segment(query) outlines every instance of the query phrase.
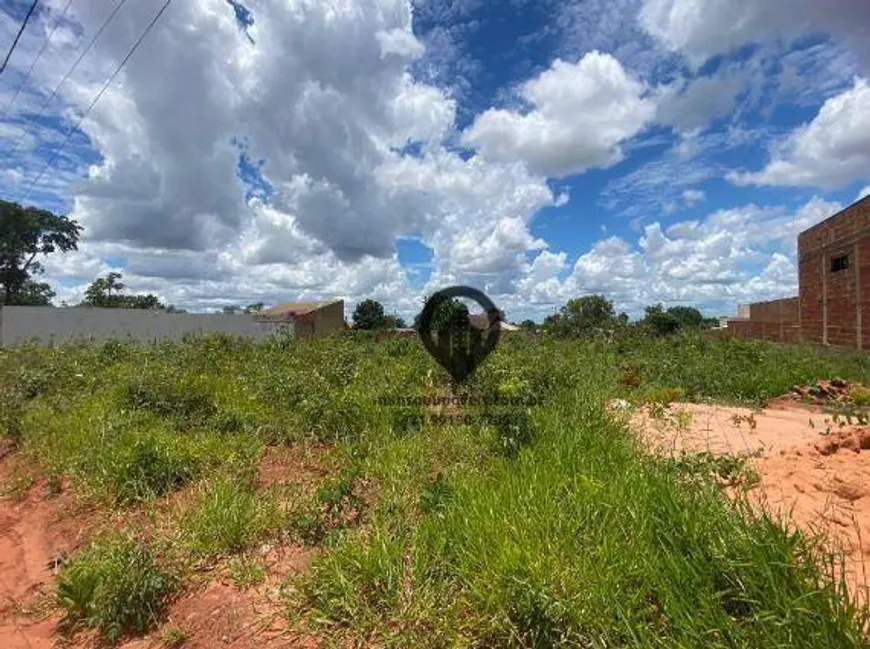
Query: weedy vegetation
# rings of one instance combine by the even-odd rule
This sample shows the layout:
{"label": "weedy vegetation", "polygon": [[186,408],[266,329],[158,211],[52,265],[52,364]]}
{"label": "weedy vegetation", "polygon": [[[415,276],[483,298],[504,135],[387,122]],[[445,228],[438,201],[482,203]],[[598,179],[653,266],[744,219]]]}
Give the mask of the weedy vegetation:
{"label": "weedy vegetation", "polygon": [[80,625],[97,629],[110,641],[115,641],[128,633],[141,633],[149,629],[159,618],[170,596],[178,586],[177,576],[160,565],[160,560],[151,546],[128,535],[115,534],[99,539],[72,561],[59,575],[57,591],[58,601],[66,612],[62,626],[73,627]]}
{"label": "weedy vegetation", "polygon": [[[863,647],[868,612],[834,580],[835,567],[815,540],[723,493],[722,485],[751,486],[753,476],[744,459],[695,455],[666,460],[648,454],[624,422],[608,414],[604,404],[613,399],[664,406],[672,402],[709,400],[757,406],[797,385],[836,376],[870,384],[868,356],[731,339],[709,340],[690,332],[675,336],[572,340],[508,336],[466,385],[455,387],[415,341],[350,334],[315,340],[279,338],[257,343],[214,337],[150,346],[122,343],[0,350],[0,431],[36,471],[106,510],[132,514],[170,499],[174,504],[157,524],[99,537],[73,557],[58,577],[58,599],[69,629],[90,626],[111,641],[158,626],[172,599],[205,563],[225,562],[233,583],[244,589],[262,582],[268,568],[253,557],[263,543],[308,545],[316,554],[309,568],[291,576],[284,586],[286,612],[292,623],[337,643],[422,647]],[[328,446],[334,459],[321,471],[269,485],[259,478],[265,449],[278,445],[304,449]],[[489,405],[416,406],[410,398],[436,395],[490,398]],[[186,633],[171,626],[161,632],[165,646],[182,645]],[[381,398],[406,398],[400,407],[381,405]]]}

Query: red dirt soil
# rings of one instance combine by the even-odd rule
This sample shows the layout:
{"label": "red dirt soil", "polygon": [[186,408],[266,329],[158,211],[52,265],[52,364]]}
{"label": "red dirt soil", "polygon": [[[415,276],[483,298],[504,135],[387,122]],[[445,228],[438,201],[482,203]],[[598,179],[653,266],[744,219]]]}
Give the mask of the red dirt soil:
{"label": "red dirt soil", "polygon": [[45,481],[37,481],[20,500],[13,497],[0,500],[0,647],[7,649],[51,647],[53,631],[59,617],[53,609],[53,596],[57,562],[74,551],[87,541],[97,519],[96,513],[77,504],[69,493],[49,498]]}
{"label": "red dirt soil", "polygon": [[846,581],[852,594],[863,601],[870,601],[870,578],[868,560],[870,551],[870,430],[835,423],[831,416],[802,404],[791,404],[784,400],[762,411],[714,405],[673,404],[666,409],[664,416],[652,417],[645,409],[631,416],[632,424],[649,446],[659,453],[708,452],[718,455],[747,455],[761,482],[749,492],[751,500],[771,513],[809,533],[826,535],[826,548],[843,553],[846,569]]}
{"label": "red dirt soil", "polygon": [[211,649],[218,647],[237,649],[255,649],[290,648],[311,649],[319,646],[317,639],[298,634],[288,627],[280,594],[280,583],[290,574],[306,567],[311,557],[310,552],[296,548],[272,549],[265,545],[262,550],[267,577],[264,583],[256,587],[244,590],[237,589],[229,579],[219,578],[190,589],[172,604],[161,628],[142,638],[133,639],[121,645],[122,649],[142,649],[161,645],[163,634],[166,629],[180,630],[185,636],[184,649]]}
{"label": "red dirt soil", "polygon": [[[119,526],[123,520],[134,526],[147,524],[147,515],[133,509],[122,516],[78,503],[69,489],[55,496],[50,495],[45,479],[36,479],[32,485],[0,498],[0,649],[47,649],[53,647],[101,647],[99,639],[94,632],[80,632],[70,639],[57,635],[57,626],[62,616],[54,601],[58,563],[85,545],[101,528]],[[256,556],[265,569],[266,577],[262,584],[248,589],[237,589],[228,577],[225,565],[196,578],[199,585],[189,586],[170,606],[163,624],[145,637],[127,640],[119,646],[127,649],[164,646],[162,638],[166,629],[180,630],[186,637],[183,647],[193,649],[232,648],[236,649],[307,648],[319,646],[315,638],[301,636],[288,628],[280,590],[281,582],[292,573],[306,568],[313,552],[297,547],[276,547],[266,544],[257,549]],[[299,449],[292,448],[268,448],[261,464],[260,485],[285,485],[307,481],[322,474],[328,448]],[[7,486],[16,481],[24,466],[24,458],[0,447],[0,484]],[[178,492],[159,502],[159,508],[167,510],[185,500],[185,492]]]}

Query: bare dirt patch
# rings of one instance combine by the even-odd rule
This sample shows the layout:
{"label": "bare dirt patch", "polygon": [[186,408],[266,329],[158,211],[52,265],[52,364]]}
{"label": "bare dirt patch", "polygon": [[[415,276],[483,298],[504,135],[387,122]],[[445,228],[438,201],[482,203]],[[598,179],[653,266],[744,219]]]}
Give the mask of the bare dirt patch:
{"label": "bare dirt patch", "polygon": [[[52,647],[52,634],[59,617],[54,608],[54,590],[57,571],[66,558],[87,542],[97,526],[99,517],[95,511],[77,502],[69,491],[52,497],[45,481],[40,479],[23,492],[15,492],[0,500],[0,647],[12,649],[20,647]],[[4,465],[12,460],[12,456],[4,459]],[[3,470],[4,477],[9,477],[9,470]]]}
{"label": "bare dirt patch", "polygon": [[329,463],[334,451],[333,447],[325,444],[298,444],[291,446],[271,446],[267,447],[260,463],[260,468],[258,480],[260,486],[277,486],[296,485],[322,477],[329,473]]}
{"label": "bare dirt patch", "polygon": [[133,649],[164,646],[168,633],[180,633],[185,639],[183,645],[186,649],[212,649],[216,647],[239,649],[303,648],[307,649],[320,646],[316,638],[300,634],[288,626],[280,585],[289,575],[306,568],[312,556],[312,552],[298,548],[275,548],[265,545],[257,553],[264,564],[266,578],[261,584],[250,588],[240,588],[232,583],[225,570],[218,569],[212,580],[204,580],[197,586],[191,587],[171,605],[165,623],[157,630],[145,637],[131,640],[122,645],[122,649]]}
{"label": "bare dirt patch", "polygon": [[[103,529],[121,527],[140,529],[144,535],[162,534],[172,519],[171,512],[184,507],[193,495],[193,484],[165,497],[148,507],[134,508],[120,512],[81,503],[68,488],[53,494],[47,481],[29,472],[27,458],[0,447],[0,628],[1,649],[47,649],[51,647],[101,647],[97,633],[82,630],[70,638],[58,636],[57,628],[62,616],[55,599],[57,573],[64,563]],[[129,639],[119,646],[129,649],[166,646],[167,634],[175,631],[184,637],[183,647],[206,649],[228,647],[239,649],[319,646],[315,638],[301,635],[289,627],[280,587],[289,576],[307,567],[315,551],[277,542],[264,544],[251,551],[251,557],[263,570],[263,580],[248,588],[235,584],[226,559],[193,576],[186,590],[172,602],[163,625],[145,637]],[[326,445],[288,447],[269,447],[261,461],[258,482],[261,487],[290,487],[315,482],[328,473],[333,451]]]}
{"label": "bare dirt patch", "polygon": [[870,430],[839,423],[819,408],[780,400],[775,407],[758,410],[706,404],[672,404],[666,408],[642,409],[630,416],[632,425],[655,452],[673,456],[683,453],[709,452],[715,455],[744,456],[760,480],[749,492],[750,500],[808,533],[827,535],[826,547],[844,555],[847,582],[852,593],[865,601],[870,601],[870,577],[868,573],[870,553]]}

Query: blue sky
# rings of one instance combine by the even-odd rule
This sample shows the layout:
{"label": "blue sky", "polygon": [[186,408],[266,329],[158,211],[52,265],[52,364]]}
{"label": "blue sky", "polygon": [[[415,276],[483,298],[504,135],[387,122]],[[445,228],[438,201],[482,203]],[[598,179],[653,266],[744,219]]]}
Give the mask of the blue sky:
{"label": "blue sky", "polygon": [[[188,308],[207,311],[227,304],[332,297],[381,299],[389,309],[411,317],[425,293],[462,282],[488,291],[513,319],[541,318],[576,295],[601,292],[634,316],[653,303],[696,305],[712,315],[732,314],[738,303],[796,293],[795,234],[853,202],[870,187],[870,88],[870,2],[793,0],[761,5],[751,0],[551,0],[355,1],[201,0],[173,4],[77,131],[73,127],[163,2],[146,0],[120,8],[72,73],[69,66],[82,53],[113,9],[100,1],[46,0],[33,18],[0,83],[0,147],[8,163],[0,178],[0,196],[68,213],[86,228],[79,252],[46,260],[47,276],[61,299],[74,304],[90,281],[109,270],[123,270],[126,285]],[[0,7],[0,43],[10,43],[30,3],[14,0]]]}

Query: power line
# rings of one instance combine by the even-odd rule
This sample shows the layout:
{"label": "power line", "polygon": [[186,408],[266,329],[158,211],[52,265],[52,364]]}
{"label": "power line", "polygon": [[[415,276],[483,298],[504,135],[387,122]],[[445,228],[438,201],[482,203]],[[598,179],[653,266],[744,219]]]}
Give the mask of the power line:
{"label": "power line", "polygon": [[36,56],[31,63],[26,73],[18,85],[11,100],[4,109],[2,114],[0,114],[0,121],[2,121],[7,115],[17,99],[22,89],[28,80],[35,66],[41,58],[49,45],[55,32],[63,20],[73,0],[68,0],[60,16],[57,20],[54,25]]}
{"label": "power line", "polygon": [[[99,37],[121,8],[123,7],[127,0],[121,0],[106,18],[85,49],[83,50],[43,104],[37,114],[33,119],[35,120],[39,118],[44,114],[45,110],[58,93],[60,89],[75,70],[85,56],[93,46]],[[22,133],[11,150],[7,155],[8,160],[16,153],[25,139],[27,134],[26,129],[22,128]]]}
{"label": "power line", "polygon": [[85,119],[138,48],[170,4],[172,0],[166,0],[162,7],[152,19],[125,57],[117,67],[88,107],[68,133],[61,144],[54,152],[35,179],[31,182],[27,191],[18,202],[23,203],[55,160]]}
{"label": "power line", "polygon": [[8,51],[0,69],[0,74],[4,71],[7,64],[18,43],[21,36],[27,24],[37,5],[39,0],[34,0],[24,19],[24,20],[9,50]]}

